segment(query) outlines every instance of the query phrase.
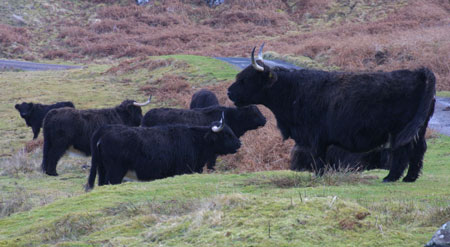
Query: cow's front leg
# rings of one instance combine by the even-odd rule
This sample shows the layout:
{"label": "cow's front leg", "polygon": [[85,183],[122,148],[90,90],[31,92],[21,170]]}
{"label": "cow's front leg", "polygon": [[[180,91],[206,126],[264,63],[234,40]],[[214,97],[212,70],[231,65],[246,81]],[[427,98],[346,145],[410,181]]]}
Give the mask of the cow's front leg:
{"label": "cow's front leg", "polygon": [[315,161],[314,160],[313,155],[309,148],[303,147],[297,144],[296,143],[291,152],[291,161],[290,166],[291,170],[298,171],[314,171],[314,165]]}

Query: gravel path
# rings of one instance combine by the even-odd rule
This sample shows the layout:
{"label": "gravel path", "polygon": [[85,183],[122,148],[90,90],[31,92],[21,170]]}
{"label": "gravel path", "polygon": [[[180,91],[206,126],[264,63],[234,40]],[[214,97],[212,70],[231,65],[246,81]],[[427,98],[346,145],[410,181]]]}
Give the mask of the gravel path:
{"label": "gravel path", "polygon": [[436,97],[436,102],[434,114],[430,121],[428,126],[432,129],[433,129],[445,135],[450,136],[450,98],[448,98]]}
{"label": "gravel path", "polygon": [[73,69],[77,69],[82,68],[82,66],[60,65],[50,64],[46,64],[29,62],[10,60],[4,60],[0,59],[0,70],[4,69],[8,70],[9,69],[15,69],[28,71],[32,71],[53,70],[58,70]]}

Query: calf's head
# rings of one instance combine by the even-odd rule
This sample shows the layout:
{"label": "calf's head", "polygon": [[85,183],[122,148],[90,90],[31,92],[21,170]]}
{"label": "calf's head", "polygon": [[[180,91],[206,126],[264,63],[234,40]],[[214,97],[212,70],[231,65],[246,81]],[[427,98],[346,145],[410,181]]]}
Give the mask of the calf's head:
{"label": "calf's head", "polygon": [[243,106],[253,104],[261,104],[263,103],[268,91],[269,91],[278,78],[276,72],[268,66],[264,64],[264,61],[262,57],[263,44],[260,49],[257,60],[254,56],[256,46],[252,51],[251,58],[252,64],[247,67],[236,76],[236,80],[228,89],[228,95],[230,99],[234,102],[236,106]]}
{"label": "calf's head", "polygon": [[256,106],[250,105],[251,106],[239,107],[235,109],[236,110],[231,112],[234,114],[230,114],[229,113],[230,117],[227,116],[227,121],[233,128],[234,133],[238,137],[242,136],[245,132],[249,130],[253,130],[263,126],[266,124],[266,119]]}
{"label": "calf's head", "polygon": [[224,122],[223,113],[222,116],[222,120],[213,122],[211,126],[209,131],[205,135],[206,141],[214,151],[215,154],[229,154],[236,153],[238,149],[239,149],[241,145],[240,141],[233,132]]}
{"label": "calf's head", "polygon": [[26,119],[26,118],[30,116],[33,111],[33,106],[35,105],[32,103],[28,103],[24,102],[20,104],[16,104],[15,107],[19,112],[22,118]]}
{"label": "calf's head", "polygon": [[141,107],[147,105],[151,102],[151,97],[153,96],[150,96],[148,100],[146,102],[142,103],[138,103],[132,100],[126,100],[121,103],[116,109],[117,111],[120,115],[125,124],[131,126],[139,126],[141,122],[143,116],[142,115],[142,111]]}

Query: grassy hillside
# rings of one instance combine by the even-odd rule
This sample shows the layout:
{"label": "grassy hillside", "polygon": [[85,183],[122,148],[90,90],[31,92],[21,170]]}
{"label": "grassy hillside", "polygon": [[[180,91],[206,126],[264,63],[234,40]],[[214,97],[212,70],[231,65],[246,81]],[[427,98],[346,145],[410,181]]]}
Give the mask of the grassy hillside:
{"label": "grassy hillside", "polygon": [[380,181],[386,171],[367,172],[362,174],[327,174],[318,180],[309,174],[286,171],[235,174],[208,174],[186,175],[145,183],[132,182],[115,186],[96,187],[91,193],[82,193],[82,185],[86,180],[83,173],[66,171],[60,178],[44,177],[35,171],[19,174],[19,178],[0,177],[1,187],[22,186],[32,182],[36,186],[60,188],[54,191],[47,191],[48,195],[64,191],[69,183],[72,191],[68,198],[61,196],[52,203],[42,206],[35,206],[31,210],[0,219],[0,246],[44,245],[74,246],[109,245],[143,246],[157,246],[267,246],[420,246],[427,242],[438,226],[450,218],[449,170],[445,166],[449,163],[450,137],[441,137],[430,141],[430,149],[426,156],[423,176],[415,183],[400,183],[385,184]]}
{"label": "grassy hillside", "polygon": [[237,72],[232,67],[220,61],[200,56],[175,55],[159,57],[138,57],[107,65],[91,65],[78,70],[43,72],[1,72],[0,83],[3,103],[0,113],[0,135],[4,136],[1,143],[0,174],[0,246],[49,245],[67,246],[118,245],[136,246],[149,245],[265,246],[269,245],[292,246],[352,246],[356,243],[360,246],[418,246],[426,242],[437,228],[450,217],[449,171],[446,167],[450,160],[450,137],[430,138],[423,174],[416,183],[402,183],[384,184],[380,182],[388,171],[376,171],[359,174],[330,173],[321,178],[315,178],[311,174],[280,171],[249,173],[245,171],[278,170],[287,168],[292,142],[282,142],[273,117],[267,109],[261,108],[269,121],[264,128],[246,134],[243,138],[243,148],[235,155],[220,158],[216,173],[179,176],[147,183],[128,183],[117,186],[96,187],[91,193],[84,193],[83,189],[88,171],[89,158],[63,157],[58,165],[59,177],[49,177],[41,173],[39,168],[42,157],[40,146],[42,141],[30,142],[32,135],[13,107],[15,103],[25,100],[47,103],[62,100],[72,100],[78,108],[115,106],[125,98],[144,100],[149,93],[155,96],[151,107],[160,106],[186,107],[193,92],[202,87],[209,88],[217,93],[222,104],[229,104],[225,90]]}
{"label": "grassy hillside", "polygon": [[[136,6],[133,0],[58,0],[41,0],[32,2],[11,0],[5,0],[0,7],[0,57],[19,58],[30,60],[51,59],[79,60],[84,61],[148,55],[189,54],[215,56],[249,56],[252,47],[266,41],[266,50],[295,58],[307,57],[316,64],[323,65],[327,68],[338,68],[346,70],[388,70],[428,66],[437,74],[439,90],[450,90],[449,44],[450,34],[450,3],[446,0],[378,0],[374,1],[358,0],[320,0],[316,1],[296,0],[253,0],[249,1],[231,0],[215,8],[210,8],[201,0],[166,0],[154,1],[144,6]],[[18,22],[17,16],[24,20]]]}

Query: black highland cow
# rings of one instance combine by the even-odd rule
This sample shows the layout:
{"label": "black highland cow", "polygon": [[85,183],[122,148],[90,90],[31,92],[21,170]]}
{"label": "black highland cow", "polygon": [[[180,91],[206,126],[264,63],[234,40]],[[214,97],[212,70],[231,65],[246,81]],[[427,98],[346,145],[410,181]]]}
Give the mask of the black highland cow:
{"label": "black highland cow", "polygon": [[205,89],[201,89],[201,90],[193,94],[190,105],[190,109],[201,108],[203,108],[215,105],[219,105],[219,102],[215,94],[209,90]]}
{"label": "black highland cow", "polygon": [[[209,126],[212,121],[219,119],[223,111],[225,117],[224,118],[227,124],[238,138],[245,134],[247,131],[256,129],[265,125],[266,121],[265,118],[256,106],[249,106],[237,108],[233,107],[227,107],[218,105],[214,105],[209,107],[194,109],[190,110],[186,109],[164,108],[156,108],[151,110],[144,115],[141,125],[144,126],[149,127],[161,125],[178,124],[183,124],[195,126]],[[214,157],[208,161],[207,168],[210,169],[214,169],[216,157]],[[201,172],[203,167],[199,167],[195,172]]]}
{"label": "black highland cow", "polygon": [[80,151],[88,156],[91,154],[90,145],[90,139],[95,130],[101,126],[108,124],[121,124],[131,126],[139,126],[142,119],[142,112],[141,107],[150,103],[150,99],[144,103],[137,103],[132,100],[125,100],[119,105],[113,108],[82,110],[70,108],[62,108],[49,111],[44,120],[44,124],[43,128],[44,134],[44,140],[42,169],[47,175],[57,176],[56,167],[59,160],[71,146],[75,149]]}
{"label": "black highland cow", "polygon": [[418,178],[422,167],[422,160],[426,149],[425,132],[434,107],[435,87],[435,76],[429,69],[423,68],[412,71],[408,70],[400,70],[389,72],[359,73],[341,72],[329,72],[314,70],[288,70],[281,68],[272,68],[264,64],[262,57],[262,45],[256,62],[252,51],[252,64],[237,75],[236,80],[228,89],[228,96],[238,107],[253,104],[263,104],[274,113],[283,138],[293,138],[298,146],[309,150],[312,157],[311,163],[315,163],[315,172],[319,175],[323,173],[326,162],[326,153],[329,146],[335,145],[349,152],[367,152],[387,147],[389,160],[387,165],[390,169],[389,175],[383,179],[384,183],[400,179],[409,162],[409,171],[402,181],[413,182]]}
{"label": "black highland cow", "polygon": [[164,178],[177,175],[193,173],[203,166],[214,156],[235,153],[240,147],[241,143],[228,126],[221,122],[213,122],[212,127],[180,125],[168,125],[152,127],[131,127],[120,125],[106,125],[98,129],[94,134],[91,141],[92,155],[92,161],[90,173],[86,187],[86,191],[93,189],[97,170],[99,174],[98,185],[119,184],[128,172],[134,173],[138,180],[145,181]]}
{"label": "black highland cow", "polygon": [[27,126],[31,127],[33,132],[33,139],[37,138],[40,132],[42,126],[43,120],[46,115],[50,110],[58,108],[67,107],[76,108],[72,102],[58,102],[54,104],[50,105],[46,105],[37,103],[31,103],[23,102],[23,103],[15,105],[15,108],[19,111],[20,115],[25,121]]}

